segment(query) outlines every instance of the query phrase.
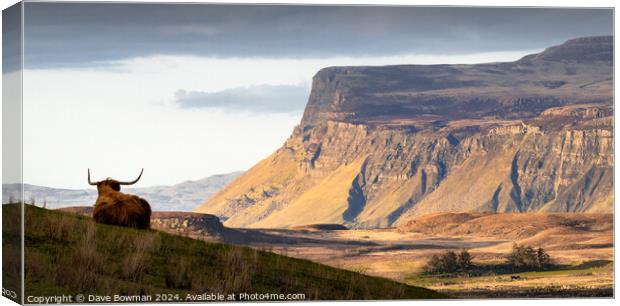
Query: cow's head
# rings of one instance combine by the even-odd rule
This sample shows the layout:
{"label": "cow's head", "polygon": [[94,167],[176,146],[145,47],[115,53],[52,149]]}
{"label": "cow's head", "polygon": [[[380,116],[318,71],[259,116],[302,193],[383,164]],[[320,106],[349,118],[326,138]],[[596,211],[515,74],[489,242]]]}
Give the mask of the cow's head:
{"label": "cow's head", "polygon": [[101,191],[105,189],[109,188],[115,191],[120,191],[120,186],[123,185],[132,185],[138,182],[142,175],[144,168],[139,175],[135,180],[127,182],[119,181],[109,178],[106,179],[101,181],[92,182],[91,179],[90,175],[90,171],[88,168],[88,182],[90,185],[97,186],[98,191]]}

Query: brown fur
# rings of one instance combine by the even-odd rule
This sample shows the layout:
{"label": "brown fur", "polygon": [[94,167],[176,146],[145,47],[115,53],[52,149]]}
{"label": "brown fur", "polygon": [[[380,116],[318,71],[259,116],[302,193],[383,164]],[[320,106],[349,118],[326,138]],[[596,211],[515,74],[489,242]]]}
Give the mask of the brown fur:
{"label": "brown fur", "polygon": [[146,229],[150,228],[151,208],[147,201],[137,196],[127,194],[120,192],[120,185],[117,180],[109,179],[97,183],[98,196],[93,213],[93,218],[96,222],[100,223]]}

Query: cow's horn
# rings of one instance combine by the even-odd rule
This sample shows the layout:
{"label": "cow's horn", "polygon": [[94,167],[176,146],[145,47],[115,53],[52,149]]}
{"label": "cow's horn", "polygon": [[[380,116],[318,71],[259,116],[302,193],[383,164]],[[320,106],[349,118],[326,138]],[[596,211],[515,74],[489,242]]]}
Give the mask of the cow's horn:
{"label": "cow's horn", "polygon": [[89,167],[88,169],[88,183],[91,185],[97,185],[97,182],[91,182],[90,171]]}
{"label": "cow's horn", "polygon": [[132,185],[138,182],[141,177],[142,174],[144,169],[142,168],[140,175],[133,181],[129,182],[119,182],[120,185]]}

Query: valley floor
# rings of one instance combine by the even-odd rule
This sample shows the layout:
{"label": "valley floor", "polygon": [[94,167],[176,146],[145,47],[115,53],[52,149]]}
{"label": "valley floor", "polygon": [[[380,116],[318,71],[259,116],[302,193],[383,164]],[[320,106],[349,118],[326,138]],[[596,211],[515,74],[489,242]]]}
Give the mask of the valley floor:
{"label": "valley floor", "polygon": [[[519,239],[479,238],[470,235],[456,236],[445,236],[406,232],[396,229],[372,230],[314,230],[260,229],[237,229],[244,237],[243,244],[293,257],[301,258],[370,275],[389,278],[412,285],[425,287],[457,297],[471,298],[490,297],[499,298],[522,297],[581,297],[590,296],[613,297],[613,231],[609,228],[593,230],[583,229],[577,232],[561,227]],[[481,266],[503,262],[515,242],[545,248],[551,256],[555,264],[562,266],[558,270],[550,271],[489,275],[470,277],[432,277],[423,274],[423,267],[432,255],[450,250],[468,250],[473,256],[473,263]],[[512,276],[519,277],[513,280]]]}

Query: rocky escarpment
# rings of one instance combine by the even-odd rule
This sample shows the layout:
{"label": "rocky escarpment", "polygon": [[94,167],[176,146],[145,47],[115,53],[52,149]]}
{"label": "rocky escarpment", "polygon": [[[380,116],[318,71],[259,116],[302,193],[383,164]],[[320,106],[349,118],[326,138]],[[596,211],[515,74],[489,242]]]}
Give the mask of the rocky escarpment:
{"label": "rocky escarpment", "polygon": [[154,212],[151,221],[151,227],[157,229],[178,235],[182,235],[194,237],[200,237],[201,239],[208,238],[215,241],[222,240],[226,230],[223,225],[217,217],[213,215],[205,214],[182,212]]}
{"label": "rocky escarpment", "polygon": [[352,227],[386,227],[402,224],[416,216],[436,212],[521,212],[544,211],[567,212],[611,212],[613,203],[613,142],[612,37],[578,38],[515,62],[471,65],[453,65],[365,67],[332,67],[319,71],[313,81],[313,88],[302,121],[282,147],[200,206],[197,211],[215,214],[226,220],[226,226],[249,227],[283,227],[322,223],[343,224]]}
{"label": "rocky escarpment", "polygon": [[[154,211],[151,216],[151,228],[167,232],[172,234],[188,236],[205,240],[220,241],[224,241],[229,240],[229,236],[234,233],[229,229],[224,227],[219,218],[213,215],[199,213],[164,211]],[[58,209],[58,210],[82,215],[87,217],[91,217],[93,212],[93,206],[73,206]]]}

